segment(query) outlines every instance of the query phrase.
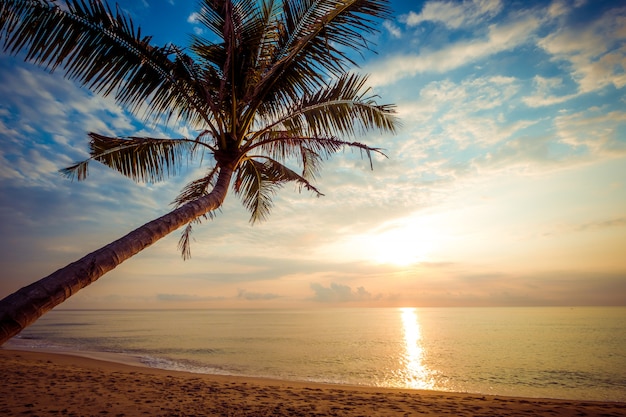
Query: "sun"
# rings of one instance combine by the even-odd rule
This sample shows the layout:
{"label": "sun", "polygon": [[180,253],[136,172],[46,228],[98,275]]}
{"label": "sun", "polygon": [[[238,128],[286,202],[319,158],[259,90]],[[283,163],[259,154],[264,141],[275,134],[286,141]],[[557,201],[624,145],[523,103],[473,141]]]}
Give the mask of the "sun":
{"label": "sun", "polygon": [[371,246],[371,259],[375,262],[381,264],[391,264],[397,266],[406,266],[422,262],[426,260],[432,246],[428,236],[420,235],[418,231],[411,228],[394,228],[378,234],[374,234],[369,236],[370,241],[368,246]]}
{"label": "sun", "polygon": [[367,260],[377,264],[385,264],[400,267],[404,267],[432,260],[433,252],[440,240],[435,228],[425,218],[406,218],[385,223],[367,232],[352,236],[342,244],[343,252],[347,257]]}
{"label": "sun", "polygon": [[320,254],[330,258],[337,258],[343,260],[365,261],[376,264],[385,265],[401,268],[425,262],[435,262],[438,258],[437,254],[442,245],[442,237],[436,220],[431,217],[408,217],[380,224],[366,232],[349,235],[324,247]]}

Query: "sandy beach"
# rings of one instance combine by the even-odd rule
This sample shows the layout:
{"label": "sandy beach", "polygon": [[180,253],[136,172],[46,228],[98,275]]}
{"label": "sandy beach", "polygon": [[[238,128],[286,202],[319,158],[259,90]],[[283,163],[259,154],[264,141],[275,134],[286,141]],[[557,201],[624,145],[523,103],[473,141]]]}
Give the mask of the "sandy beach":
{"label": "sandy beach", "polygon": [[50,415],[73,416],[344,416],[352,417],[403,416],[597,416],[609,417],[626,416],[626,403],[521,398],[410,390],[359,387],[175,372],[62,354],[7,350],[0,349],[0,374],[3,380],[0,386],[0,415],[19,416],[41,416]]}

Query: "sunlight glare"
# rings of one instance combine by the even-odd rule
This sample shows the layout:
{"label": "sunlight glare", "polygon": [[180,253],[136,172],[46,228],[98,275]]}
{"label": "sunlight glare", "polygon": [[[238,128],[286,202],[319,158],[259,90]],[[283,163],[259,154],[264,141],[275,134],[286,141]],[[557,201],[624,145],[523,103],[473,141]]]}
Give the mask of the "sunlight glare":
{"label": "sunlight glare", "polygon": [[391,264],[399,266],[405,266],[417,263],[425,259],[428,252],[428,242],[420,239],[409,231],[401,229],[394,229],[373,237],[375,249],[373,256],[375,262],[383,264]]}
{"label": "sunlight glare", "polygon": [[401,317],[404,333],[404,337],[406,350],[405,359],[405,382],[407,386],[417,389],[433,389],[434,385],[429,370],[424,364],[424,352],[421,337],[421,331],[416,310],[415,308],[401,308]]}
{"label": "sunlight glare", "polygon": [[423,218],[411,218],[409,217],[400,222],[386,226],[383,231],[369,235],[369,244],[371,253],[371,257],[376,263],[385,264],[390,264],[398,266],[406,266],[429,260],[430,257],[437,245],[440,237],[436,231],[430,224],[430,220]]}
{"label": "sunlight glare", "polygon": [[324,256],[335,258],[339,257],[344,261],[348,259],[363,260],[377,264],[385,264],[397,267],[406,267],[424,262],[433,262],[437,260],[437,253],[448,239],[443,225],[439,216],[411,216],[385,223],[366,232],[347,236],[340,241],[336,241],[323,248],[318,254]]}

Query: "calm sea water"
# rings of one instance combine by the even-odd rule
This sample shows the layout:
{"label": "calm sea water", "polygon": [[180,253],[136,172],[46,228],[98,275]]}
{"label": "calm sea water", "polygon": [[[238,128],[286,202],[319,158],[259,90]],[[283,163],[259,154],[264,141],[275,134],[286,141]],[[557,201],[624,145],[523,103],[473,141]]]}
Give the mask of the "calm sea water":
{"label": "calm sea water", "polygon": [[626,401],[626,308],[450,308],[263,310],[97,311],[54,310],[4,346],[120,353],[137,357],[148,366],[196,372],[386,387],[399,387],[488,394],[594,400]]}

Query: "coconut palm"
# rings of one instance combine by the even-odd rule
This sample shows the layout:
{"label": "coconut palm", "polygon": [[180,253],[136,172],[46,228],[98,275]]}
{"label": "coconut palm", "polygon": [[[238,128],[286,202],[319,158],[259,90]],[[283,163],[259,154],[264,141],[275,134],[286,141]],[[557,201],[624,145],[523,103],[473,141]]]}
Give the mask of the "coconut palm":
{"label": "coconut palm", "polygon": [[0,301],[0,345],[36,319],[113,268],[176,229],[184,227],[179,244],[184,258],[189,257],[189,237],[193,226],[220,207],[230,187],[239,195],[253,222],[268,217],[273,194],[289,181],[317,195],[322,195],[313,183],[323,161],[339,150],[351,147],[365,154],[372,161],[371,154],[381,150],[353,140],[358,135],[370,131],[393,133],[396,125],[393,106],[379,105],[366,87],[366,77],[348,71],[356,65],[350,56],[371,47],[365,36],[376,31],[376,22],[390,15],[388,0],[200,0],[198,19],[211,35],[210,39],[194,35],[187,49],[173,45],[155,46],[118,6],[114,8],[99,0],[65,0],[62,4],[53,0],[0,0],[0,37],[5,53],[25,56],[25,60],[52,71],[61,71],[66,77],[96,93],[112,97],[128,111],[147,120],[161,119],[184,123],[199,134],[192,138],[112,137],[90,132],[90,158],[61,171],[71,179],[85,180],[92,160],[103,164],[136,181],[158,182],[178,173],[187,160],[196,157],[211,161],[202,176],[187,184],[175,200],[175,210],[136,229],[125,236],[9,296]]}

